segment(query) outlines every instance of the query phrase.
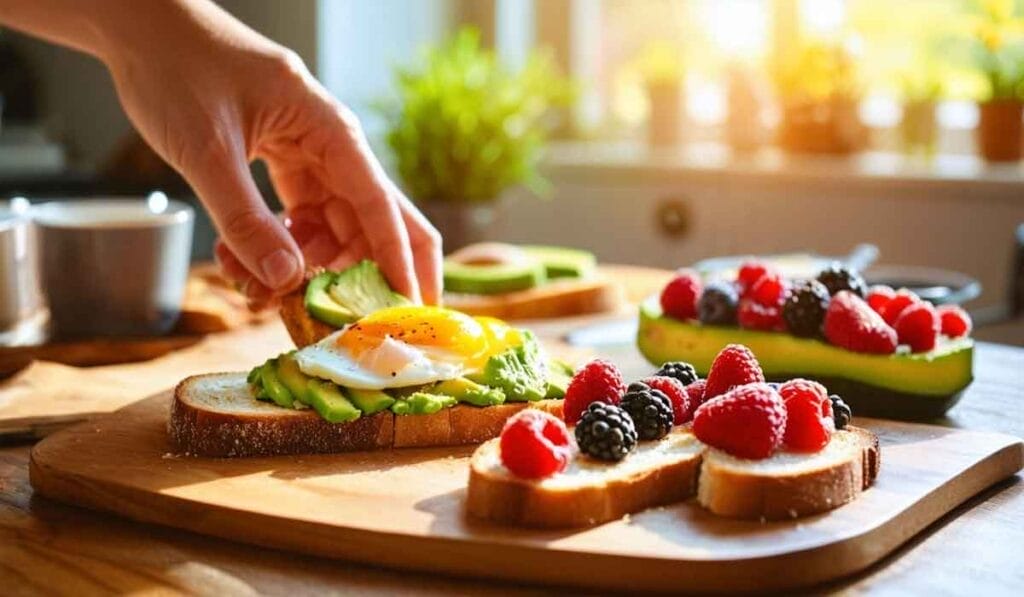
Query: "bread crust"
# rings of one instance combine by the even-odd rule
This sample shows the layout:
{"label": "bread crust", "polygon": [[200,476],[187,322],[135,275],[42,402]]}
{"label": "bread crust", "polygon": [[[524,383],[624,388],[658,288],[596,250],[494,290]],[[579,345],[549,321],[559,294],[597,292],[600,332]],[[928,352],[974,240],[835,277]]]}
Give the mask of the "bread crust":
{"label": "bread crust", "polygon": [[226,411],[208,408],[193,399],[205,382],[219,379],[235,385],[245,384],[245,373],[216,373],[189,377],[176,386],[168,420],[168,433],[174,452],[206,457],[236,457],[331,453],[414,447],[452,446],[478,443],[498,436],[507,418],[524,408],[533,407],[554,413],[561,413],[561,400],[546,400],[533,403],[515,403],[486,407],[459,405],[428,415],[410,415],[398,416],[386,411],[345,423],[329,423],[311,410],[294,410],[282,408],[251,410],[237,409]]}
{"label": "bread crust", "polygon": [[706,457],[701,470],[699,497],[701,504],[716,514],[733,518],[775,520],[794,518],[827,511],[851,501],[875,482],[880,466],[880,451],[877,437],[868,430],[850,426],[845,431],[854,434],[861,449],[851,458],[827,468],[785,475],[757,475],[730,467],[716,465],[714,459]]}
{"label": "bread crust", "polygon": [[305,298],[306,284],[299,289],[282,297],[279,310],[279,314],[290,336],[298,349],[315,343],[335,331],[337,329],[311,317],[305,306]]}
{"label": "bread crust", "polygon": [[562,528],[588,526],[621,518],[627,514],[658,506],[682,501],[694,495],[701,459],[699,455],[622,479],[614,479],[605,484],[588,486],[562,491],[548,490],[529,480],[494,475],[478,463],[481,453],[479,448],[471,465],[466,502],[467,513],[476,518],[511,525],[544,528]]}

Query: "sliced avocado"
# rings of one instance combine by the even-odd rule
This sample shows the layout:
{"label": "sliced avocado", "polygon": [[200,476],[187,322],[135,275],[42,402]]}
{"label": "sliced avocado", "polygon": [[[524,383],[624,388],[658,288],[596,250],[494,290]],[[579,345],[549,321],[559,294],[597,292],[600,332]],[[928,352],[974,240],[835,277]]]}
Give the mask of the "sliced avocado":
{"label": "sliced avocado", "polygon": [[277,358],[277,376],[281,383],[288,389],[295,399],[308,405],[308,399],[306,395],[308,390],[308,385],[312,378],[301,372],[295,359],[293,354],[285,354]]}
{"label": "sliced avocado", "polygon": [[369,260],[365,260],[337,274],[333,281],[327,288],[327,292],[333,300],[343,308],[354,314],[354,319],[362,317],[380,309],[409,304],[408,299],[392,290],[374,262]]}
{"label": "sliced avocado", "polygon": [[284,407],[293,407],[294,398],[290,391],[282,384],[277,375],[277,364],[276,359],[272,359],[265,364],[261,369],[261,376],[262,386],[273,402],[278,405]]}
{"label": "sliced avocado", "polygon": [[261,384],[260,378],[263,365],[263,363],[252,368],[249,372],[247,376],[247,383],[254,385]]}
{"label": "sliced avocado", "polygon": [[438,412],[443,409],[453,406],[457,403],[456,399],[450,396],[431,394],[424,392],[415,392],[407,397],[396,401],[390,408],[397,415],[411,415],[432,414]]}
{"label": "sliced avocado", "polygon": [[364,390],[348,388],[343,388],[343,392],[354,405],[365,415],[370,415],[388,409],[395,403],[395,399],[383,392],[378,390]]}
{"label": "sliced avocado", "polygon": [[335,281],[337,274],[333,272],[322,272],[308,282],[304,298],[305,309],[315,318],[334,327],[341,327],[358,319],[355,313],[339,304],[328,293],[328,289]]}
{"label": "sliced avocado", "polygon": [[551,279],[564,278],[583,278],[588,277],[596,271],[597,260],[594,254],[583,250],[570,248],[551,246],[528,245],[521,247],[527,254],[539,262],[545,267],[547,278]]}
{"label": "sliced avocado", "polygon": [[500,389],[505,393],[507,401],[535,401],[543,399],[547,393],[547,366],[541,357],[538,341],[532,333],[524,330],[522,334],[522,344],[508,349],[490,358],[481,371],[467,376],[471,380],[484,385]]}
{"label": "sliced avocado", "polygon": [[451,396],[461,403],[465,403],[477,406],[490,406],[504,403],[506,398],[502,390],[479,384],[464,377],[439,382],[431,388],[430,393]]}
{"label": "sliced avocado", "polygon": [[548,364],[547,377],[547,390],[545,396],[546,399],[552,399],[563,398],[573,373],[572,367],[563,361],[556,359],[551,359]]}
{"label": "sliced avocado", "polygon": [[307,387],[306,397],[310,404],[322,418],[332,423],[337,423],[353,421],[361,416],[360,410],[342,394],[341,390],[333,383],[319,380],[311,379]]}
{"label": "sliced avocado", "polygon": [[497,294],[533,288],[544,283],[546,279],[544,266],[540,263],[532,260],[526,263],[498,264],[468,264],[446,259],[444,263],[444,289],[449,292],[473,294]]}
{"label": "sliced avocado", "polygon": [[903,352],[887,355],[856,353],[817,340],[800,338],[784,333],[755,331],[736,327],[708,326],[663,316],[656,297],[641,304],[637,344],[642,354],[655,366],[674,360],[691,362],[700,374],[707,375],[714,358],[723,347],[731,343],[745,344],[756,355],[767,378],[777,380],[804,377],[819,381],[850,404],[854,414],[909,419],[927,419],[940,416],[955,404],[962,392],[973,380],[973,340],[969,338],[943,341],[931,352],[914,354]]}

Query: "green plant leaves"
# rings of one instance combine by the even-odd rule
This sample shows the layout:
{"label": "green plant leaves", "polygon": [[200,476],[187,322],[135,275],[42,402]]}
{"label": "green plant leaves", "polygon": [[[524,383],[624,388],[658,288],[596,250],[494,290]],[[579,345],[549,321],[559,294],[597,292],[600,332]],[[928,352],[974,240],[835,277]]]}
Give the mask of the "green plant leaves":
{"label": "green plant leaves", "polygon": [[573,84],[558,75],[549,54],[534,53],[519,72],[508,71],[491,51],[481,48],[478,31],[467,27],[440,47],[429,50],[422,65],[414,69],[396,69],[397,97],[376,106],[388,123],[387,142],[394,154],[398,171],[406,190],[415,201],[484,202],[497,199],[503,190],[513,185],[524,184],[535,191],[544,190],[544,182],[536,171],[539,151],[546,138],[550,124],[547,117],[553,107],[570,104],[574,95]]}

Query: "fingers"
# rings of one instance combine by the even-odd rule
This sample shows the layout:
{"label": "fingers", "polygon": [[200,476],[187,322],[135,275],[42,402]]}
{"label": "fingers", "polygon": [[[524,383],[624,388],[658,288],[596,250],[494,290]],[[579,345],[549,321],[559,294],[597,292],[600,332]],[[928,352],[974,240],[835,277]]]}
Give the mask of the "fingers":
{"label": "fingers", "polygon": [[266,287],[256,279],[252,275],[224,243],[219,238],[214,247],[214,256],[225,278],[232,283],[246,297],[248,306],[253,312],[267,307],[273,299],[273,291]]}
{"label": "fingers", "polygon": [[413,255],[415,271],[418,279],[423,300],[426,304],[439,304],[443,284],[442,277],[442,268],[443,258],[441,237],[437,230],[400,190],[391,183],[393,194],[397,195],[404,222],[409,234],[411,248]]}
{"label": "fingers", "polygon": [[333,126],[337,129],[329,142],[325,167],[330,185],[339,195],[348,199],[353,209],[355,217],[367,240],[374,259],[393,288],[417,303],[421,300],[419,284],[416,278],[409,235],[398,201],[389,191],[389,182],[367,143],[354,116],[342,106],[335,104],[332,111]]}
{"label": "fingers", "polygon": [[240,151],[241,143],[213,135],[205,155],[191,163],[191,167],[182,169],[184,174],[206,206],[226,245],[244,268],[265,287],[280,295],[291,290],[302,282],[303,272],[302,255],[293,239],[266,206],[250,174],[244,151]]}

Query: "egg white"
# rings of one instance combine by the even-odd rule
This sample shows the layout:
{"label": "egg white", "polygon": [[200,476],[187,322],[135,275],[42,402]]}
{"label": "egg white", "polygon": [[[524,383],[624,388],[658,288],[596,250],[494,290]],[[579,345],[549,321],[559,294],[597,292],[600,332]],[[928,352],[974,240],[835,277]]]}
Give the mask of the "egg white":
{"label": "egg white", "polygon": [[295,358],[300,370],[307,375],[333,382],[343,387],[368,390],[378,390],[419,385],[456,378],[467,372],[461,355],[433,347],[419,347],[388,337],[377,347],[367,350],[357,357],[343,347],[337,346],[337,337],[346,330],[340,330],[314,344],[295,352]]}

